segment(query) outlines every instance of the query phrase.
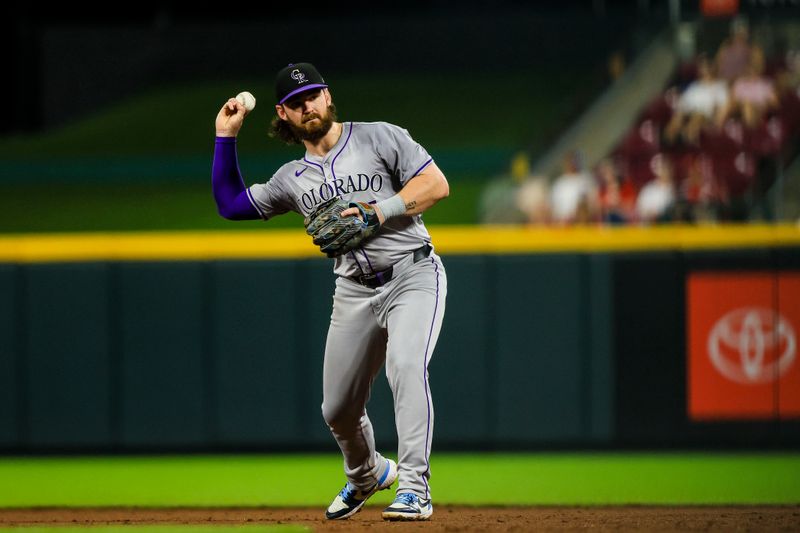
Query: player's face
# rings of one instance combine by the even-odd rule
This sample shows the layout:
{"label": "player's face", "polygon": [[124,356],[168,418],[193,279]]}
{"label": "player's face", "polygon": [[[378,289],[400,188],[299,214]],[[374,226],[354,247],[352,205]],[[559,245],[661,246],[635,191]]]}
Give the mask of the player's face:
{"label": "player's face", "polygon": [[313,90],[301,93],[281,105],[276,106],[276,111],[279,117],[287,122],[291,128],[300,139],[312,141],[322,138],[330,129],[334,120],[330,110],[331,99],[329,91],[325,90]]}

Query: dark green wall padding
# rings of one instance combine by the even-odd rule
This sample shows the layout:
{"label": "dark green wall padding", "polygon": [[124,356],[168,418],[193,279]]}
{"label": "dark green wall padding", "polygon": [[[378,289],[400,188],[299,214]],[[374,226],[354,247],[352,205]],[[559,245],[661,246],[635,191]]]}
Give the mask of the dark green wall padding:
{"label": "dark green wall padding", "polygon": [[[142,262],[0,265],[0,449],[9,452],[64,451],[142,451],[336,449],[321,416],[321,369],[334,280],[329,262],[322,260]],[[449,290],[443,329],[429,369],[436,416],[434,449],[514,449],[556,446],[588,446],[692,444],[683,421],[683,278],[688,268],[703,267],[696,254],[667,252],[652,254],[542,254],[511,256],[444,256]],[[391,393],[381,372],[368,407],[381,447],[396,443]],[[799,265],[797,250],[778,253]],[[653,366],[636,354],[648,347]],[[784,426],[780,438],[797,433],[795,426]],[[772,255],[767,251],[759,264],[747,265],[760,268]],[[726,266],[737,265],[736,259],[724,256]]]}

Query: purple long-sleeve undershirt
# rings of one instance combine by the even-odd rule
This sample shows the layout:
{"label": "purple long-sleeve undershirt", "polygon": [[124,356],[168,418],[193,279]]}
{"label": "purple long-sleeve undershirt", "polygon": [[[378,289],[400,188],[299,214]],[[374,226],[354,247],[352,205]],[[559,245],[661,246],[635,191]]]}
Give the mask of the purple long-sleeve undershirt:
{"label": "purple long-sleeve undershirt", "polygon": [[235,137],[216,137],[214,156],[212,168],[212,187],[219,214],[223,217],[230,220],[249,220],[262,218],[251,202],[239,168],[237,154]]}

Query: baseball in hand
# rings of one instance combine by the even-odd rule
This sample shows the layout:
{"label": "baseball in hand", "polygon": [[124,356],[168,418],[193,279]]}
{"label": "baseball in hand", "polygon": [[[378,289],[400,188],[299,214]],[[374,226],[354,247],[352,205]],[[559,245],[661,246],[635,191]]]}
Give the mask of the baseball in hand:
{"label": "baseball in hand", "polygon": [[256,105],[256,101],[255,97],[251,93],[247,91],[243,91],[236,96],[236,100],[242,104],[249,113],[254,109]]}

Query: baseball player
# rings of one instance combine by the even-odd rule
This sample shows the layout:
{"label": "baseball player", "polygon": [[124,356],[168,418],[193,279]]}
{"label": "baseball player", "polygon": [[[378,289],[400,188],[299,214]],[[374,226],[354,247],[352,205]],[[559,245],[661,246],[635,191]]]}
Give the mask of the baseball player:
{"label": "baseball player", "polygon": [[[301,144],[306,148],[303,156],[280,167],[268,182],[245,186],[237,165],[236,137],[246,115],[246,108],[234,98],[225,103],[216,118],[216,140],[212,177],[214,195],[220,214],[230,220],[264,219],[293,210],[305,216],[306,230],[327,255],[334,258],[333,271],[337,276],[324,358],[322,415],[342,451],[347,482],[325,512],[328,519],[346,519],[359,511],[370,496],[399,480],[395,500],[381,514],[387,520],[427,520],[433,512],[429,483],[434,410],[428,380],[428,365],[438,338],[445,309],[447,279],[440,257],[435,253],[421,214],[450,193],[447,180],[425,149],[403,129],[389,123],[338,122],[329,87],[313,65],[299,62],[279,70],[276,80],[276,114],[270,134],[290,144]],[[384,364],[393,395],[399,448],[397,463],[379,454],[375,447],[373,428],[365,408],[374,378]]]}

